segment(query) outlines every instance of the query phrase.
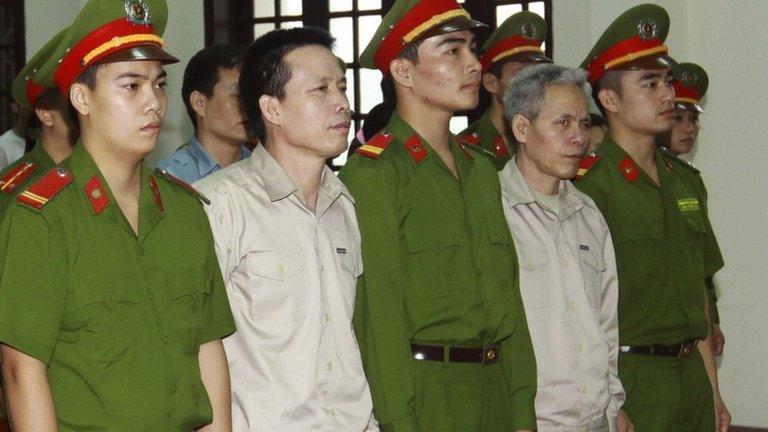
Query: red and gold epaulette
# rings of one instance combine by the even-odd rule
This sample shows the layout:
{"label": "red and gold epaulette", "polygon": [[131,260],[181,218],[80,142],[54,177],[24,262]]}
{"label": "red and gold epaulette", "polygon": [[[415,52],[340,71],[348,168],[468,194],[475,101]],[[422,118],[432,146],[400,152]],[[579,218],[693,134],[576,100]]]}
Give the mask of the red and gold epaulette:
{"label": "red and gold epaulette", "polygon": [[29,176],[35,172],[37,168],[36,164],[31,162],[23,161],[14,166],[0,181],[0,192],[8,194],[12,194]]}
{"label": "red and gold epaulette", "polygon": [[457,135],[456,138],[459,142],[465,145],[476,146],[480,143],[480,139],[479,134],[475,132],[470,134]]}
{"label": "red and gold epaulette", "polygon": [[165,169],[156,168],[155,173],[160,177],[171,183],[176,185],[180,187],[194,197],[207,205],[211,204],[210,200],[192,186],[184,181],[167,172]]}
{"label": "red and gold epaulette", "polygon": [[395,137],[391,134],[386,132],[380,132],[366,142],[359,148],[356,151],[357,154],[373,159],[378,159],[381,154],[387,147]]}
{"label": "red and gold epaulette", "polygon": [[600,160],[600,156],[593,152],[587,155],[582,159],[578,169],[574,178],[574,180],[579,180]]}
{"label": "red and gold epaulette", "polygon": [[17,196],[17,200],[21,203],[25,204],[37,209],[41,209],[54,197],[73,181],[73,177],[71,171],[63,167],[58,167],[51,170],[39,179],[23,192]]}

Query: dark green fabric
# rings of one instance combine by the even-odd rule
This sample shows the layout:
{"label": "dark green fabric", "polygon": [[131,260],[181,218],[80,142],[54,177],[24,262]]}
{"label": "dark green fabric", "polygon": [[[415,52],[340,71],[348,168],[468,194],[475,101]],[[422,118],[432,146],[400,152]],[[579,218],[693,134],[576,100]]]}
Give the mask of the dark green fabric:
{"label": "dark green fabric", "polygon": [[658,150],[655,154],[661,185],[661,189],[641,170],[635,181],[631,183],[623,174],[619,163],[630,156],[607,136],[597,151],[601,159],[575,184],[581,190],[594,199],[607,221],[615,244],[619,282],[619,321],[620,343],[624,345],[675,344],[690,338],[704,339],[707,335],[708,327],[704,306],[705,287],[704,268],[704,246],[707,235],[701,205],[681,211],[681,204],[696,199],[696,191],[681,175],[682,170],[673,166],[669,167]]}
{"label": "dark green fabric", "polygon": [[698,350],[694,349],[693,354],[684,359],[633,354],[621,354],[619,358],[618,371],[628,397],[623,407],[633,423],[636,431],[649,432],[713,432],[715,428],[715,418],[713,397],[710,382]]}
{"label": "dark green fabric", "polygon": [[709,297],[713,322],[718,324],[720,323],[719,312],[717,306],[717,298],[716,289],[712,279],[715,273],[724,267],[724,261],[717,240],[710,222],[708,210],[708,194],[701,175],[699,171],[667,151],[663,151],[664,156],[671,161],[678,170],[680,177],[687,181],[695,192],[700,204],[701,214],[705,235],[703,246],[703,276],[706,282],[706,286]]}
{"label": "dark green fabric", "polygon": [[[211,422],[212,410],[200,377],[198,358],[199,345],[231,334],[235,330],[213,246],[212,235],[200,203],[187,192],[163,180],[156,179],[164,211],[155,203],[149,183],[151,172],[142,168],[138,236],[134,233],[113,198],[99,170],[82,145],[76,145],[72,155],[62,166],[71,170],[75,180],[39,210],[17,202],[8,209],[0,229],[0,341],[45,362],[61,431],[111,430],[191,430]],[[94,176],[99,179],[111,203],[96,215],[83,186]]]}
{"label": "dark green fabric", "polygon": [[490,117],[490,111],[486,111],[478,120],[468,126],[465,130],[458,134],[458,136],[477,133],[479,140],[478,146],[486,151],[479,152],[486,156],[493,164],[497,171],[501,171],[511,158],[509,153],[498,158],[494,152],[493,141],[503,135],[497,130]]}
{"label": "dark green fabric", "polygon": [[0,192],[0,219],[11,203],[15,200],[16,196],[37,178],[46,173],[55,166],[54,162],[43,148],[42,144],[38,141],[33,148],[18,161],[11,164],[0,172],[0,178],[4,178],[7,173],[15,168],[21,163],[34,163],[36,167],[34,172],[23,182],[18,185],[12,193],[8,193]]}
{"label": "dark green fabric", "polygon": [[[364,273],[359,280],[354,324],[373,398],[376,417],[386,431],[419,431],[421,425],[439,421],[443,413],[420,409],[417,403],[435,389],[417,384],[410,352],[410,342],[433,345],[477,347],[502,342],[501,364],[509,397],[501,395],[512,422],[496,430],[534,429],[536,424],[533,403],[536,386],[535,362],[519,290],[515,249],[502,210],[497,172],[485,158],[462,151],[453,139],[451,147],[460,181],[455,178],[440,158],[406,122],[395,114],[382,132],[392,134],[394,139],[377,160],[354,154],[339,175],[354,196],[362,238]],[[404,142],[414,136],[418,138],[428,155],[419,162],[414,161]],[[459,394],[448,381],[438,385],[454,394]]]}

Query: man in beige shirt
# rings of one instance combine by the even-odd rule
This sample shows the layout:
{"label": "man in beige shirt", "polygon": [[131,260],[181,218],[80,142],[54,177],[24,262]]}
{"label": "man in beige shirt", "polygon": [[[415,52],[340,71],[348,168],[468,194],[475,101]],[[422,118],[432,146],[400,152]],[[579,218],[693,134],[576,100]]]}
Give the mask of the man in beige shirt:
{"label": "man in beige shirt", "polygon": [[241,99],[253,133],[261,142],[250,157],[195,183],[211,203],[206,209],[212,228],[218,257],[238,331],[224,341],[231,374],[233,430],[237,431],[280,432],[322,431],[327,432],[358,432],[379,430],[372,414],[372,402],[351,323],[357,278],[362,272],[360,238],[351,195],[324,162],[346,150],[350,120],[344,75],[330,49],[334,40],[326,32],[316,29],[300,28],[273,31],[256,40],[245,55],[240,82]]}
{"label": "man in beige shirt", "polygon": [[614,250],[606,222],[592,200],[576,189],[568,179],[574,176],[588,145],[590,121],[586,92],[586,75],[584,71],[549,64],[530,67],[513,79],[504,100],[505,115],[520,146],[518,152],[500,173],[504,211],[519,255],[521,291],[537,364],[538,386],[535,400],[538,430],[542,432],[612,431],[619,415],[619,431],[632,430],[627,418],[620,410],[625,394],[617,375],[618,333],[617,313],[618,283]]}

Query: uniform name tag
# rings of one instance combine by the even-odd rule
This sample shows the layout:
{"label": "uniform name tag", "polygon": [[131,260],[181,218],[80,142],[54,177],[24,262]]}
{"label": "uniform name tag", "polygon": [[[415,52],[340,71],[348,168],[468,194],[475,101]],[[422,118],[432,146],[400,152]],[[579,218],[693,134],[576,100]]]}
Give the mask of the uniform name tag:
{"label": "uniform name tag", "polygon": [[589,246],[585,245],[579,245],[579,249],[581,250],[588,251],[590,250]]}
{"label": "uniform name tag", "polygon": [[344,248],[336,248],[337,255],[338,254],[346,254],[347,252],[348,251]]}
{"label": "uniform name tag", "polygon": [[700,208],[698,198],[683,198],[677,200],[678,205],[680,212],[693,211],[699,211]]}

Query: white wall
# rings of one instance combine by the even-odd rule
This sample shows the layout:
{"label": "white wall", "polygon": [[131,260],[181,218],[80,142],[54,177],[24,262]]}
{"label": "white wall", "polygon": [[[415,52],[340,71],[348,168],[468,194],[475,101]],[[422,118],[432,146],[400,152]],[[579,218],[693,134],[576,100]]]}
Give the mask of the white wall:
{"label": "white wall", "polygon": [[[168,78],[168,110],[156,150],[147,158],[147,162],[152,166],[163,157],[187,141],[194,129],[187,117],[180,94],[184,68],[190,57],[204,46],[204,34],[203,1],[167,0],[169,11],[169,20],[164,37],[166,49],[182,61],[177,64],[167,66]],[[60,29],[70,24],[87,0],[66,0],[67,7],[59,7],[54,10],[51,6],[52,0],[25,0],[26,51],[28,59]]]}
{"label": "white wall", "polygon": [[[727,265],[716,277],[721,292],[719,304],[722,326],[726,335],[726,353],[720,360],[721,391],[734,417],[734,424],[768,428],[768,326],[765,321],[768,304],[768,247],[768,182],[764,167],[768,166],[768,154],[764,149],[766,138],[764,126],[768,113],[768,89],[764,75],[768,69],[768,48],[764,41],[768,12],[764,2],[756,0],[665,0],[654,2],[668,9],[671,19],[671,28],[667,43],[673,56],[680,61],[691,61],[701,64],[709,73],[710,85],[701,119],[703,127],[692,161],[703,171],[709,193],[711,218]],[[553,0],[554,57],[559,64],[578,66],[607,26],[627,8],[645,2],[638,0]]]}

